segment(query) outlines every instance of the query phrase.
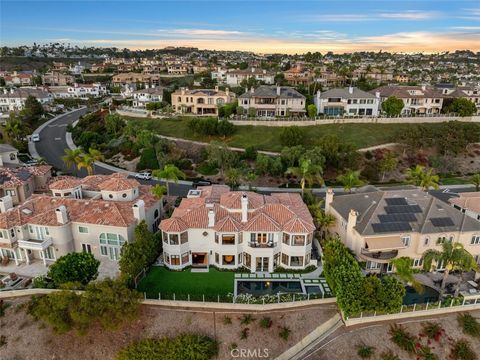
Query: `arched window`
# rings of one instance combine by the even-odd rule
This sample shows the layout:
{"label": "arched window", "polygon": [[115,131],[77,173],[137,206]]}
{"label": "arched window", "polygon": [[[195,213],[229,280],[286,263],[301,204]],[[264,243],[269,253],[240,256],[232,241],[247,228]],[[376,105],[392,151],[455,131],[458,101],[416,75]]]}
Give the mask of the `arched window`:
{"label": "arched window", "polygon": [[223,105],[225,102],[223,98],[218,98],[216,101],[217,105]]}
{"label": "arched window", "polygon": [[154,217],[155,219],[158,218],[159,214],[159,210],[157,208],[154,213]]}
{"label": "arched window", "polygon": [[197,104],[204,104],[205,102],[203,98],[198,98],[197,100]]}

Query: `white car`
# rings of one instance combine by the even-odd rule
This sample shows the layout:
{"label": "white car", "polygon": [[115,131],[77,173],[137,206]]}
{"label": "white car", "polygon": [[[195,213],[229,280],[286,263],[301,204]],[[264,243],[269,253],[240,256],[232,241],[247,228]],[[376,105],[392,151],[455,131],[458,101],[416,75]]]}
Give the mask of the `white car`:
{"label": "white car", "polygon": [[31,140],[34,142],[38,142],[40,141],[40,137],[39,134],[34,134],[31,136]]}
{"label": "white car", "polygon": [[137,173],[135,176],[135,178],[143,180],[150,180],[152,177],[151,173],[145,172],[141,173]]}

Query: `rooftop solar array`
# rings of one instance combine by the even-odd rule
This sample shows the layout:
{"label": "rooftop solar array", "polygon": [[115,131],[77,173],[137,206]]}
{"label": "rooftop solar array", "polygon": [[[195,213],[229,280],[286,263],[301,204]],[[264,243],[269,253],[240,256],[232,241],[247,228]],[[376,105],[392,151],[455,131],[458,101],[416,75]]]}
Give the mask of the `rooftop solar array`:
{"label": "rooftop solar array", "polygon": [[403,205],[408,205],[408,204],[405,198],[386,198],[385,200],[388,206]]}
{"label": "rooftop solar array", "polygon": [[386,213],[389,214],[410,213],[422,213],[422,210],[419,205],[393,205],[391,206],[387,206],[384,208]]}
{"label": "rooftop solar array", "polygon": [[378,215],[378,216],[380,223],[395,222],[413,222],[417,221],[417,219],[414,213],[395,213],[391,214],[382,214]]}
{"label": "rooftop solar array", "polygon": [[431,218],[431,223],[432,221],[433,226],[438,227],[450,227],[455,225],[452,219],[448,217],[441,217],[437,218]]}
{"label": "rooftop solar array", "polygon": [[372,228],[376,233],[397,232],[411,231],[412,229],[411,225],[407,222],[388,222],[384,223],[372,224]]}

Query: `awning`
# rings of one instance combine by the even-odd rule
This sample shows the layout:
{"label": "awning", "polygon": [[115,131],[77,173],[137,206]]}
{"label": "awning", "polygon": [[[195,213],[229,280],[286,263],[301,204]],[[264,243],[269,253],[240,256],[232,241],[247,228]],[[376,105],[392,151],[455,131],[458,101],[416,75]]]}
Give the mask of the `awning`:
{"label": "awning", "polygon": [[391,250],[397,249],[404,248],[405,246],[402,240],[398,237],[390,237],[388,238],[374,238],[366,239],[366,242],[368,247],[368,251],[372,251]]}

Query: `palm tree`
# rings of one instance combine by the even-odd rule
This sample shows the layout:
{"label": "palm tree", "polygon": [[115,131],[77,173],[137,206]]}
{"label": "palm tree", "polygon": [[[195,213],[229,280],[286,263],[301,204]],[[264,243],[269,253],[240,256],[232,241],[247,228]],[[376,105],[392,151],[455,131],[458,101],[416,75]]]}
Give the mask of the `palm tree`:
{"label": "palm tree", "polygon": [[232,190],[237,188],[240,184],[241,177],[242,175],[240,170],[236,168],[231,168],[226,171],[225,175],[225,183],[229,185],[232,189]]}
{"label": "palm tree", "polygon": [[8,135],[12,140],[17,141],[21,141],[21,139],[25,136],[26,132],[26,127],[24,123],[19,119],[17,117],[11,116],[5,125],[5,130]]}
{"label": "palm tree", "polygon": [[167,190],[166,186],[158,184],[157,184],[151,188],[151,192],[157,199],[161,199],[164,194],[165,194]]}
{"label": "palm tree", "polygon": [[325,237],[329,235],[329,228],[330,228],[335,225],[336,220],[335,216],[331,214],[327,214],[323,211],[321,211],[315,218],[315,220],[322,236],[323,237]]}
{"label": "palm tree", "polygon": [[77,163],[77,167],[79,170],[83,168],[87,170],[88,175],[93,175],[94,171],[95,162],[103,160],[104,157],[100,151],[96,149],[90,148],[88,152],[80,155],[80,159]]}
{"label": "palm tree", "polygon": [[303,198],[305,186],[306,184],[311,186],[314,182],[318,182],[321,186],[323,183],[323,179],[321,175],[322,171],[321,166],[312,164],[311,159],[301,159],[298,167],[291,167],[287,169],[286,173],[291,174],[296,177],[300,178],[301,193]]}
{"label": "palm tree", "polygon": [[397,258],[389,262],[394,265],[397,276],[403,281],[410,285],[419,293],[423,293],[424,289],[422,284],[416,280],[414,276],[412,266],[414,260],[410,258],[405,256],[403,257]]}
{"label": "palm tree", "polygon": [[82,150],[79,148],[75,149],[65,149],[64,151],[65,155],[61,157],[63,161],[67,167],[68,168],[75,168],[77,165],[81,160]]}
{"label": "palm tree", "polygon": [[350,170],[348,170],[343,174],[338,176],[337,179],[343,186],[345,191],[347,191],[351,193],[353,188],[359,187],[363,185],[364,183],[359,178],[359,172],[354,171]]}
{"label": "palm tree", "polygon": [[183,172],[174,165],[172,164],[166,164],[163,169],[154,170],[153,172],[153,176],[156,177],[160,178],[165,180],[167,191],[167,197],[169,194],[169,182],[172,181],[175,183],[178,183],[179,179],[184,179],[186,176]]}
{"label": "palm tree", "polygon": [[432,187],[435,189],[438,189],[440,180],[438,175],[433,174],[433,169],[426,170],[422,165],[416,165],[415,168],[411,168],[407,169],[406,174],[406,178],[409,183],[413,184],[422,188],[422,190],[427,191]]}
{"label": "palm tree", "polygon": [[480,173],[477,173],[473,175],[470,180],[475,186],[475,188],[477,192],[480,191]]}
{"label": "palm tree", "polygon": [[442,241],[442,250],[440,251],[433,249],[429,249],[423,254],[424,270],[428,271],[432,270],[432,264],[434,260],[437,265],[442,264],[444,268],[443,278],[440,289],[440,297],[443,296],[445,289],[446,281],[450,272],[455,270],[466,271],[476,270],[478,267],[474,258],[469,252],[465,250],[462,244],[458,242],[454,243],[447,241]]}

